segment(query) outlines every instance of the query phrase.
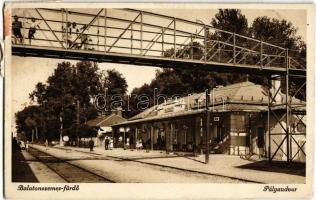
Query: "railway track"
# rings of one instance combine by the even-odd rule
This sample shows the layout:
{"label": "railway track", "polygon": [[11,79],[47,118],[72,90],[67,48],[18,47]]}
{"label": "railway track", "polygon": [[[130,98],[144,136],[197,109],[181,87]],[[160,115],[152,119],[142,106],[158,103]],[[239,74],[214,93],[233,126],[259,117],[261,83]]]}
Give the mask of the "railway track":
{"label": "railway track", "polygon": [[[123,158],[115,156],[111,156],[107,155],[106,158],[110,160],[112,160],[124,162],[132,162],[157,168],[158,169],[163,169],[176,171],[178,172],[191,174],[208,176],[221,178],[234,180],[237,181],[247,183],[262,183],[260,182],[254,181],[241,178],[232,177],[218,174],[203,172],[192,170],[180,168],[169,166],[152,163],[142,161],[141,159],[133,159]],[[68,161],[53,156],[46,153],[45,151],[32,148],[33,152],[34,150],[43,154],[44,158],[38,158],[39,160],[46,159],[45,163],[46,165],[57,173],[55,168],[52,169],[52,166],[50,166],[49,159],[47,159],[47,155],[51,159],[58,160],[60,164],[61,163],[75,167],[83,170],[86,172],[95,174],[87,170],[71,163],[67,162]],[[96,181],[99,179],[89,179],[85,180],[87,177],[80,175],[79,175],[74,179],[79,178],[79,181],[68,181],[71,182],[86,182],[84,183],[93,182],[101,182],[103,181]],[[72,151],[76,151],[76,152],[95,156],[99,157],[103,155],[102,154],[87,152],[79,150],[69,150]],[[99,177],[101,177],[101,180],[104,179],[109,180],[103,182],[114,182],[100,175],[94,174]],[[61,171],[63,171],[63,166],[59,166],[57,167],[61,167]],[[65,150],[66,152],[66,149],[62,149],[60,150]],[[63,178],[66,180],[68,179]]]}
{"label": "railway track", "polygon": [[44,164],[63,179],[67,182],[72,183],[114,183],[114,181],[90,171],[86,169],[70,163],[66,161],[46,153],[40,150],[33,148],[29,148],[29,153],[33,156],[38,160]]}

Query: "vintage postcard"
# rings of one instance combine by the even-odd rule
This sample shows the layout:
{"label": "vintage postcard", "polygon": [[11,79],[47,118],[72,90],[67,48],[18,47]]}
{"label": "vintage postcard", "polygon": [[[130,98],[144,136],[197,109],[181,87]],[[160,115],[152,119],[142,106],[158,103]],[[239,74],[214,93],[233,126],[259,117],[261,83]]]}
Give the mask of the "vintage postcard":
{"label": "vintage postcard", "polygon": [[314,69],[314,4],[165,4],[161,3],[153,4],[25,3],[5,3],[4,12],[4,81],[4,128],[5,199],[175,199],[248,198],[310,198],[312,194],[313,161]]}

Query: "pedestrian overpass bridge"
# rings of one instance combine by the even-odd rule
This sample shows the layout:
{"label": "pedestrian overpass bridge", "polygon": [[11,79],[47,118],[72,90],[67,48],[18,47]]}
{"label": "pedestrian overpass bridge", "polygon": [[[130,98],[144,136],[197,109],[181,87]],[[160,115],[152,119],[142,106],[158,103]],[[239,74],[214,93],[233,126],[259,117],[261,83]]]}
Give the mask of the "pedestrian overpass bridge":
{"label": "pedestrian overpass bridge", "polygon": [[[288,70],[289,74],[306,75],[306,66],[305,59],[300,58],[297,51],[288,49],[249,37],[218,29],[206,24],[201,23],[150,12],[142,10],[128,9],[59,9],[37,8],[35,9],[14,9],[12,16],[16,15],[22,23],[23,28],[21,30],[24,39],[21,41],[13,36],[12,41],[12,54],[18,56],[42,57],[64,59],[87,60],[99,62],[106,62],[172,68],[184,68],[205,69],[210,71],[225,72],[275,74],[285,74]],[[39,27],[31,40],[27,37],[30,27],[27,26],[33,17],[39,25]]]}

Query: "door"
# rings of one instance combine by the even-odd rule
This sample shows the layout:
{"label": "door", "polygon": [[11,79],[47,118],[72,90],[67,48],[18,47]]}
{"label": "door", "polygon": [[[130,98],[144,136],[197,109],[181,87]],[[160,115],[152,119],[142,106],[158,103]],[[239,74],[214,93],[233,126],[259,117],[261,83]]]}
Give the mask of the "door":
{"label": "door", "polygon": [[259,156],[262,156],[264,153],[264,128],[262,127],[258,127],[257,130],[257,144],[258,150],[257,152]]}
{"label": "door", "polygon": [[264,146],[264,131],[263,127],[258,127],[257,132],[257,147],[259,148],[263,148]]}

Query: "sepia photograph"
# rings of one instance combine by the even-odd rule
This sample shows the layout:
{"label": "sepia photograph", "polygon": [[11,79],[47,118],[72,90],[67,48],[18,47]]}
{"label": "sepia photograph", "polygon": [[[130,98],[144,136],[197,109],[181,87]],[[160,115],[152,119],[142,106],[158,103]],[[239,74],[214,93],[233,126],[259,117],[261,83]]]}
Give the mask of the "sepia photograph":
{"label": "sepia photograph", "polygon": [[[52,198],[51,194],[57,194],[56,198],[85,197],[84,191],[101,198],[103,192],[115,199],[133,188],[133,183],[137,183],[131,197],[144,198],[205,198],[213,191],[212,198],[239,197],[308,197],[312,194],[313,142],[312,120],[314,96],[307,89],[313,89],[314,63],[307,58],[313,58],[313,25],[312,16],[313,5],[281,6],[211,5],[182,4],[141,6],[136,4],[127,4],[94,6],[78,4],[13,4],[6,4],[4,11],[5,49],[5,128],[4,141],[6,194],[7,198],[31,198],[35,194],[46,194],[45,198]],[[162,189],[161,197],[156,195],[153,183],[166,189],[169,184],[195,190],[189,197],[175,189],[171,191]],[[210,191],[198,196],[198,184]],[[123,183],[131,184],[124,190]],[[97,188],[90,189],[94,182]]]}

